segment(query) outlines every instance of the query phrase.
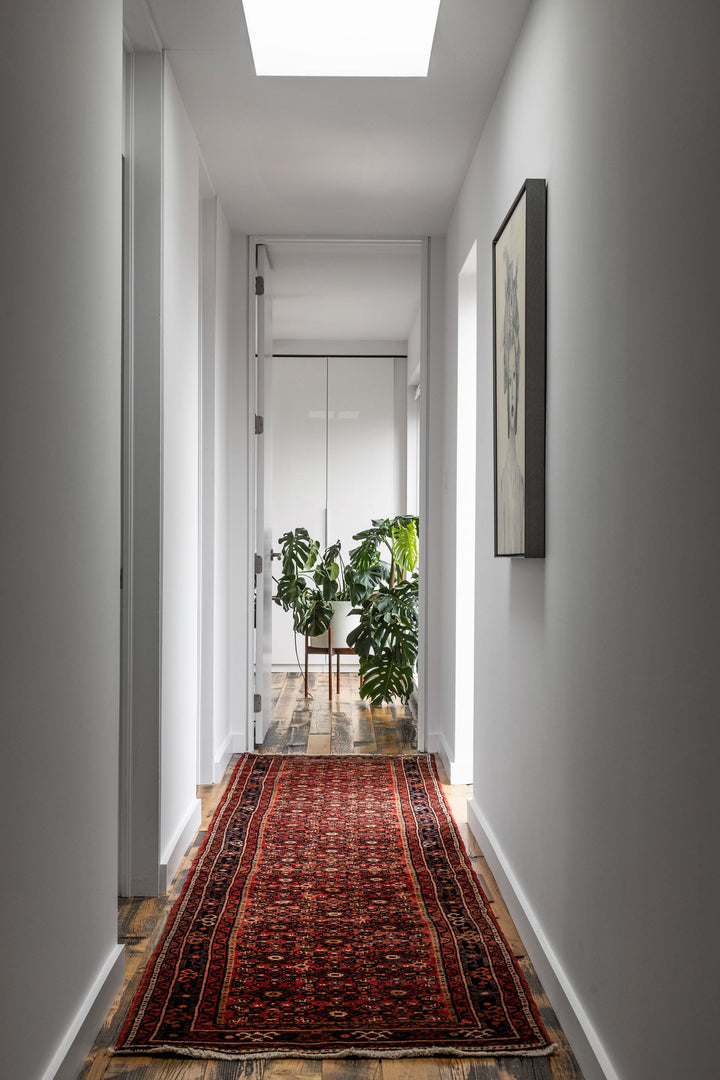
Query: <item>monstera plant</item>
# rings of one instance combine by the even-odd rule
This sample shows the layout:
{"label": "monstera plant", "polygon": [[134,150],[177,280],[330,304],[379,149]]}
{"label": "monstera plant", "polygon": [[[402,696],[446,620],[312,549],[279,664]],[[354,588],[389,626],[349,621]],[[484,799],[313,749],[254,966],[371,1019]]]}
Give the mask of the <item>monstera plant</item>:
{"label": "monstera plant", "polygon": [[319,560],[320,547],[319,542],[311,537],[305,528],[300,527],[283,535],[279,539],[282,573],[275,581],[276,592],[272,600],[285,610],[292,612],[294,632],[315,636],[325,631],[330,624],[332,612],[330,601],[338,590],[339,567],[334,558],[330,547]]}
{"label": "monstera plant", "polygon": [[373,520],[372,527],[352,537],[361,543],[349,553],[351,565],[367,573],[372,570],[377,576],[377,583],[358,605],[359,623],[346,640],[359,656],[362,681],[359,694],[373,706],[388,704],[396,697],[406,702],[412,693],[418,652],[418,518],[407,514],[388,519]]}
{"label": "monstera plant", "polygon": [[343,600],[358,605],[368,596],[382,576],[382,567],[369,563],[366,567],[343,562],[339,540],[321,552],[319,542],[311,537],[305,528],[299,527],[284,534],[279,539],[282,573],[275,579],[276,589],[273,601],[285,610],[292,613],[294,632],[314,637],[322,634],[329,628],[333,615],[333,602]]}
{"label": "monstera plant", "polygon": [[395,698],[408,699],[412,691],[418,648],[418,579],[416,571],[418,559],[418,518],[402,514],[394,518],[373,520],[371,527],[353,536],[359,545],[350,551],[346,562],[342,559],[340,541],[321,551],[319,543],[302,526],[285,533],[279,540],[282,572],[276,579],[275,603],[292,614],[294,632],[312,637],[321,636],[332,623],[335,601],[348,600],[353,604],[352,614],[358,616],[358,624],[347,636],[347,643],[359,655],[362,680],[360,695],[374,706],[389,703]]}

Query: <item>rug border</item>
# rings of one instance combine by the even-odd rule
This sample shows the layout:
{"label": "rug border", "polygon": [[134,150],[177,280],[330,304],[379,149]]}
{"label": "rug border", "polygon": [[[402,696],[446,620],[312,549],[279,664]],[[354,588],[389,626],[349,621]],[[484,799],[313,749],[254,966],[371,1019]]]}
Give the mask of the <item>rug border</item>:
{"label": "rug border", "polygon": [[[423,756],[429,759],[430,772],[436,784],[437,791],[454,826],[456,834],[460,842],[465,863],[485,904],[485,914],[491,919],[507,949],[515,969],[520,980],[535,1020],[547,1041],[553,1048],[557,1048],[557,1043],[550,1044],[550,1036],[545,1023],[542,1019],[536,1001],[518,961],[502,928],[496,916],[492,905],[473,866],[471,859],[439,776],[435,754],[423,753],[414,756]],[[524,1056],[534,1056],[534,1052],[529,1052]],[[519,1054],[510,1056],[522,1056]]]}
{"label": "rug border", "polygon": [[307,1051],[283,1050],[262,1052],[234,1053],[173,1045],[137,1048],[117,1046],[130,1034],[134,1018],[131,1014],[136,1001],[143,996],[152,977],[154,964],[162,950],[176,914],[180,908],[191,885],[194,871],[211,839],[215,824],[225,809],[237,774],[248,759],[272,756],[283,757],[295,756],[282,754],[266,755],[244,750],[232,769],[224,790],[207,825],[203,839],[189,866],[180,893],[167,913],[162,931],[150,956],[145,962],[141,981],[130,999],[120,1032],[109,1052],[111,1056],[170,1056],[206,1060],[248,1061],[253,1060],[298,1059],[318,1060],[352,1058],[362,1058],[379,1060],[424,1057],[506,1058],[545,1057],[557,1052],[558,1044],[550,1041],[550,1036],[526,979],[493,910],[492,905],[475,871],[440,778],[435,754],[424,751],[412,754],[384,755],[375,753],[331,755],[336,760],[355,760],[362,757],[382,758],[396,761],[425,759],[442,806],[453,824],[464,864],[484,902],[486,917],[490,918],[507,950],[522,986],[535,1021],[547,1042],[547,1046],[528,1049],[466,1050],[462,1048],[445,1047],[383,1048],[372,1050],[366,1047],[344,1048],[334,1051]]}

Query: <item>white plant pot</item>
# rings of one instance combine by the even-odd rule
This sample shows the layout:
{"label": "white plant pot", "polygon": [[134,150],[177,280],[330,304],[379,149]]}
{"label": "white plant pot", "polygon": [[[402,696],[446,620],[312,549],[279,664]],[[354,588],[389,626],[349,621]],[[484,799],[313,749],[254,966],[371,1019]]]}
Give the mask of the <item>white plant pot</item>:
{"label": "white plant pot", "polygon": [[[334,613],[331,625],[333,648],[347,648],[347,636],[358,624],[360,615],[349,615],[354,605],[349,601],[331,601]],[[313,647],[322,648],[328,648],[328,633],[327,632],[316,637],[310,638],[310,643]]]}

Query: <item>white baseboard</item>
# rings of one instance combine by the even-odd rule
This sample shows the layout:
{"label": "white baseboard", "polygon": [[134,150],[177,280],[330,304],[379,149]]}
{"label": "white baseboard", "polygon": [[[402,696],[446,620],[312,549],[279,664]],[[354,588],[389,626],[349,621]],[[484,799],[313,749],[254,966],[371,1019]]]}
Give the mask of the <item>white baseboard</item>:
{"label": "white baseboard", "polygon": [[479,844],[496,880],[500,891],[536,971],[581,1067],[585,1080],[621,1080],[592,1023],[516,877],[509,861],[473,798],[467,804],[468,827]]}
{"label": "white baseboard", "polygon": [[112,948],[75,1016],[50,1063],[42,1076],[42,1080],[76,1080],[93,1045],[108,1013],[125,980],[125,945],[117,945]]}
{"label": "white baseboard", "polygon": [[159,885],[160,893],[166,893],[182,859],[200,826],[202,817],[202,808],[200,800],[196,799],[190,805],[183,821],[176,831],[175,835],[162,854],[159,870]]}
{"label": "white baseboard", "polygon": [[426,747],[426,752],[438,756],[441,760],[445,772],[449,775],[450,761],[447,745],[443,737],[436,732],[427,732]]}
{"label": "white baseboard", "polygon": [[247,752],[247,739],[244,732],[234,732],[231,737],[232,738],[231,747],[231,754],[241,754]]}
{"label": "white baseboard", "polygon": [[213,767],[213,783],[218,783],[222,778],[229,762],[234,752],[233,746],[235,737],[232,733],[229,733],[223,742],[221,750],[214,762]]}
{"label": "white baseboard", "polygon": [[427,738],[427,752],[435,754],[440,757],[445,772],[451,784],[469,784],[473,783],[472,769],[454,761],[448,744],[443,734],[436,732],[429,732]]}

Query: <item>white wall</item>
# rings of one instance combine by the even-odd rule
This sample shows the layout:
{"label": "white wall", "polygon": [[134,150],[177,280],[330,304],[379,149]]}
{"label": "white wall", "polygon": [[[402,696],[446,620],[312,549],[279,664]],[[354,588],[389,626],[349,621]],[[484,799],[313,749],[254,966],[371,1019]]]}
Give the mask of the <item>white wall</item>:
{"label": "white wall", "polygon": [[230,262],[229,357],[226,386],[227,398],[226,424],[227,484],[225,493],[226,503],[228,550],[227,577],[229,595],[228,626],[228,689],[229,728],[232,735],[234,753],[247,750],[250,696],[253,688],[248,685],[249,649],[255,645],[249,639],[248,630],[252,599],[249,572],[248,523],[249,501],[248,464],[248,236],[234,235],[230,238],[229,257]]}
{"label": "white wall", "polygon": [[[58,5],[30,1],[3,6],[0,15],[0,110],[9,166],[0,172],[1,240],[0,391],[0,622],[3,888],[1,894],[0,1035],[3,1075],[33,1080],[54,1076],[84,1019],[98,1027],[123,974],[122,950],[116,943],[118,787],[120,496],[121,97],[122,21],[119,1],[72,0]],[[62,1075],[74,1076],[95,1032],[83,1031]]]}
{"label": "white wall", "polygon": [[231,349],[229,315],[231,301],[230,234],[228,225],[217,197],[212,195],[201,200],[201,374],[200,438],[201,446],[201,566],[200,585],[201,599],[199,784],[213,783],[221,777],[232,750],[228,710],[228,622],[227,447],[227,388]]}
{"label": "white wall", "polygon": [[472,452],[476,442],[477,355],[477,248],[474,242],[458,275],[456,319],[457,331],[456,367],[457,371],[457,389],[455,405],[456,457],[455,482],[455,649],[453,752],[448,775],[452,783],[472,783],[473,769],[474,715],[474,630],[476,615],[474,567],[476,547],[475,521],[476,455]]}
{"label": "white wall", "polygon": [[214,570],[214,675],[213,745],[214,781],[219,780],[232,750],[229,705],[229,680],[231,659],[229,649],[229,562],[233,554],[228,542],[228,484],[238,482],[235,474],[230,472],[228,458],[228,436],[230,421],[228,414],[228,390],[230,367],[236,360],[237,345],[231,336],[231,313],[234,306],[245,307],[240,298],[234,295],[234,289],[243,286],[232,279],[230,229],[218,202],[216,233],[215,438],[215,547]]}
{"label": "white wall", "polygon": [[441,753],[448,769],[454,754],[454,737],[452,719],[454,704],[453,680],[454,670],[454,583],[446,564],[451,559],[453,567],[455,535],[453,527],[454,501],[450,510],[447,504],[450,493],[454,490],[454,475],[447,461],[449,451],[454,465],[454,422],[449,425],[445,417],[446,406],[454,414],[453,387],[448,385],[448,375],[453,371],[447,360],[444,336],[446,302],[445,291],[446,241],[441,237],[432,237],[429,242],[428,263],[428,354],[422,378],[421,414],[424,421],[421,427],[420,540],[420,560],[426,571],[420,575],[420,626],[427,626],[425,642],[421,630],[418,669],[421,685],[420,704],[425,703],[426,749]]}
{"label": "white wall", "polygon": [[[458,202],[447,238],[447,312],[454,312],[458,270],[473,239],[478,239],[479,341],[478,349],[476,738],[472,821],[497,871],[589,1079],[603,1075],[631,1080],[674,1080],[689,1052],[694,1074],[711,1076],[717,1069],[715,1038],[717,944],[711,932],[718,910],[716,775],[720,748],[717,669],[720,599],[714,549],[720,518],[716,494],[720,441],[716,309],[719,289],[717,180],[720,157],[717,133],[719,8],[708,0],[643,5],[622,0],[536,0],[530,13]],[[491,245],[493,236],[526,176],[548,179],[547,559],[538,562],[493,559]],[[455,355],[454,319],[448,314],[445,357]]]}
{"label": "white wall", "polygon": [[201,198],[200,211],[200,242],[201,256],[200,289],[200,362],[199,385],[200,398],[199,421],[200,463],[199,488],[200,516],[199,557],[200,569],[199,592],[200,596],[199,695],[198,781],[202,784],[213,782],[215,735],[214,711],[215,707],[215,563],[216,541],[215,523],[216,419],[216,340],[217,302],[216,298],[218,201],[215,195]]}
{"label": "white wall", "polygon": [[124,434],[124,601],[121,734],[120,743],[120,891],[122,895],[156,895],[159,889],[160,857],[160,779],[162,460],[163,273],[162,266],[163,194],[162,183],[163,99],[163,59],[160,53],[131,53],[126,64],[126,170],[128,174],[126,279],[129,300],[124,316],[127,323]]}
{"label": "white wall", "polygon": [[406,513],[418,515],[419,507],[420,406],[420,400],[416,393],[421,379],[421,309],[419,308],[408,337],[407,350],[407,376],[406,409],[407,418],[406,447],[407,472],[406,483]]}
{"label": "white wall", "polygon": [[173,862],[179,839],[193,818],[199,825],[199,804],[196,798],[197,766],[198,672],[198,392],[199,157],[197,144],[169,65],[165,62],[163,88],[163,395],[162,444],[163,462],[162,561],[161,823],[161,865]]}

